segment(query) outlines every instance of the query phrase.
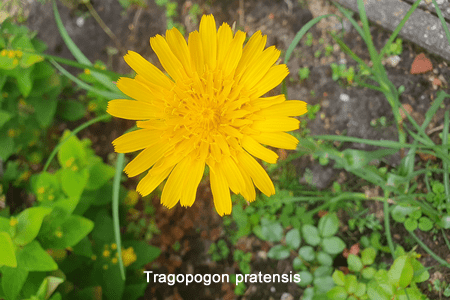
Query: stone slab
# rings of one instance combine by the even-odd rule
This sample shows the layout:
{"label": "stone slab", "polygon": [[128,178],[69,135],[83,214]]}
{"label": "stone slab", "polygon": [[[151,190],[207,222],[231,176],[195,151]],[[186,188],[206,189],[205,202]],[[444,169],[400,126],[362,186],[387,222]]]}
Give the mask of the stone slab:
{"label": "stone slab", "polygon": [[[444,30],[438,18],[429,12],[419,8],[416,9],[400,32],[400,36],[426,49],[432,53],[440,56],[450,62],[450,45],[446,38]],[[409,3],[399,0],[364,0],[366,13],[369,20],[378,24],[388,30],[393,31],[407,13],[411,6]],[[334,0],[338,3],[357,12],[358,10],[357,0]],[[447,27],[450,28],[450,24],[446,22]]]}

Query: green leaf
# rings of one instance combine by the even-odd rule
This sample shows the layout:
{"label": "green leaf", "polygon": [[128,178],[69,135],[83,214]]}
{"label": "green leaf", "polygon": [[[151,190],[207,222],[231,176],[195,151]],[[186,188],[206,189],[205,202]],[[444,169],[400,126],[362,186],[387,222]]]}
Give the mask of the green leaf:
{"label": "green leaf", "polygon": [[313,279],[313,275],[310,272],[306,271],[302,271],[298,273],[300,275],[301,281],[298,283],[297,284],[301,287],[305,287],[312,283]]}
{"label": "green leaf", "polygon": [[12,241],[11,238],[8,233],[4,232],[0,232],[0,245],[2,245],[0,248],[0,267],[4,265],[6,266],[13,267],[17,267],[17,261],[16,259],[14,246]]}
{"label": "green leaf", "polygon": [[361,297],[366,294],[366,284],[361,282],[358,282],[357,285],[355,292],[354,291],[355,296],[360,297]]}
{"label": "green leaf", "polygon": [[12,114],[6,111],[2,110],[0,110],[0,128],[7,122],[12,118]]}
{"label": "green leaf", "polygon": [[262,230],[262,234],[264,237],[266,241],[275,242],[280,242],[283,236],[283,228],[280,223],[276,222],[263,218],[261,221]]}
{"label": "green leaf", "polygon": [[35,115],[38,122],[41,127],[46,128],[51,125],[53,119],[56,112],[57,104],[57,98],[41,97],[30,97],[26,100],[35,108]]}
{"label": "green leaf", "polygon": [[294,250],[298,248],[300,245],[301,241],[300,232],[298,229],[295,228],[291,230],[286,234],[286,238],[285,236],[287,246]]}
{"label": "green leaf", "polygon": [[429,231],[434,227],[434,223],[427,217],[422,217],[419,219],[419,223],[418,226],[420,230],[425,231]]}
{"label": "green leaf", "polygon": [[339,270],[335,270],[332,276],[333,279],[336,285],[341,286],[343,287],[345,284],[345,276],[343,272]]}
{"label": "green leaf", "polygon": [[37,241],[33,241],[17,251],[17,257],[18,265],[29,271],[50,271],[57,270],[58,266],[53,259],[40,245]]}
{"label": "green leaf", "polygon": [[300,270],[304,264],[303,263],[301,259],[299,257],[295,257],[293,261],[293,266],[294,270]]}
{"label": "green leaf", "polygon": [[404,223],[405,229],[412,232],[413,231],[418,228],[418,223],[416,219],[411,218],[407,218],[405,222]]}
{"label": "green leaf", "polygon": [[314,274],[313,272],[315,278],[322,277],[326,277],[332,275],[333,271],[333,268],[329,266],[320,266],[314,270]]}
{"label": "green leaf", "polygon": [[329,299],[338,300],[346,300],[348,295],[344,287],[340,286],[336,286],[327,292],[327,296]]}
{"label": "green leaf", "polygon": [[73,171],[70,169],[60,169],[59,171],[61,175],[61,183],[63,191],[65,192],[67,196],[72,197],[79,199],[84,189],[88,182],[89,176],[89,172],[85,169],[78,171]]}
{"label": "green leaf", "polygon": [[289,248],[283,245],[277,245],[273,247],[272,247],[267,254],[268,257],[272,259],[280,260],[288,258],[290,255],[290,253]]}
{"label": "green leaf", "polygon": [[14,243],[18,245],[25,245],[31,242],[37,235],[39,231],[44,217],[49,214],[52,210],[51,208],[39,207],[33,207],[27,209],[20,213],[17,219],[18,223],[17,225],[16,234],[14,238]]}
{"label": "green leaf", "polygon": [[122,299],[132,300],[136,300],[140,297],[144,295],[146,287],[147,287],[148,283],[142,283],[138,284],[130,284],[125,286],[125,288]]}
{"label": "green leaf", "polygon": [[413,281],[418,283],[423,282],[429,279],[430,275],[428,271],[420,262],[413,258],[411,262],[414,270],[414,276]]}
{"label": "green leaf", "polygon": [[72,247],[73,249],[73,253],[77,254],[75,255],[84,256],[90,258],[91,258],[94,253],[93,252],[91,243],[88,237],[86,237],[82,239],[82,240]]}
{"label": "green leaf", "polygon": [[324,294],[326,293],[334,287],[334,282],[331,276],[325,276],[327,277],[322,277],[314,278],[314,279],[313,283],[317,290],[317,292]]}
{"label": "green leaf", "polygon": [[14,62],[14,57],[11,58],[6,55],[7,56],[4,56],[0,55],[0,69],[7,70],[11,70],[18,66],[17,60],[15,64]]}
{"label": "green leaf", "polygon": [[321,240],[319,236],[319,232],[317,228],[316,227],[312,225],[307,224],[302,226],[302,233],[303,237],[307,244],[311,245],[312,246],[317,246],[320,242]]}
{"label": "green leaf", "polygon": [[401,223],[405,222],[407,216],[415,210],[415,208],[414,207],[406,206],[396,205],[392,210],[391,214],[394,220]]}
{"label": "green leaf", "polygon": [[345,248],[345,243],[338,237],[333,236],[335,237],[330,237],[322,239],[322,244],[321,244],[324,251],[332,255],[341,253]]}
{"label": "green leaf", "polygon": [[365,248],[361,253],[361,260],[364,266],[372,265],[374,263],[376,256],[376,250],[373,248]]}
{"label": "green leaf", "polygon": [[89,179],[87,183],[86,189],[89,190],[94,190],[98,189],[104,185],[109,180],[114,177],[115,172],[115,168],[105,164],[99,158],[99,161],[98,161],[92,165],[91,166],[89,170]]}
{"label": "green leaf", "polygon": [[318,227],[319,232],[322,237],[330,237],[336,234],[339,229],[339,220],[335,212],[324,216],[319,220]]}
{"label": "green leaf", "polygon": [[403,288],[407,287],[411,282],[414,274],[412,265],[410,259],[407,255],[404,255],[399,257],[395,260],[388,273],[389,282],[393,285]]}
{"label": "green leaf", "polygon": [[361,272],[361,274],[364,278],[369,280],[373,278],[376,272],[376,270],[372,267],[368,267],[364,268]]}
{"label": "green leaf", "polygon": [[44,57],[40,55],[32,53],[23,53],[23,55],[19,62],[19,64],[23,69],[28,68],[33,65],[39,62],[44,60]]}
{"label": "green leaf", "polygon": [[301,247],[298,253],[301,258],[306,261],[309,262],[313,261],[315,258],[315,253],[313,248],[309,246],[304,246],[302,247]]}
{"label": "green leaf", "polygon": [[28,272],[26,269],[18,267],[19,268],[3,267],[1,269],[2,276],[1,285],[2,283],[2,288],[7,300],[17,300],[21,290],[28,276]]}
{"label": "green leaf", "polygon": [[122,281],[121,275],[118,264],[113,265],[109,264],[108,268],[102,271],[102,290],[107,299],[111,300],[122,299],[122,295],[124,291],[125,283],[123,279]]}
{"label": "green leaf", "polygon": [[357,256],[353,254],[349,254],[348,259],[347,257],[348,266],[349,270],[355,272],[359,272],[363,267],[363,265],[361,259]]}
{"label": "green leaf", "polygon": [[58,286],[60,284],[64,281],[64,279],[57,277],[51,276],[47,276],[43,281],[36,295],[39,299],[47,299],[51,296]]}
{"label": "green leaf", "polygon": [[357,283],[358,285],[357,279],[355,275],[350,274],[345,277],[345,284],[344,286],[346,290],[349,294],[353,294],[356,292],[357,288]]}
{"label": "green leaf", "polygon": [[15,76],[15,77],[17,81],[17,85],[21,93],[24,97],[28,97],[29,93],[31,92],[32,86],[33,84],[31,75],[32,69],[32,67],[24,69],[20,69],[19,75]]}
{"label": "green leaf", "polygon": [[47,248],[62,249],[76,245],[78,243],[86,236],[91,232],[94,227],[94,223],[90,220],[86,218],[76,215],[71,215],[54,231],[50,235],[40,236],[40,239]]}
{"label": "green leaf", "polygon": [[149,245],[144,241],[124,241],[124,248],[127,249],[132,246],[136,255],[136,261],[128,266],[127,269],[138,269],[151,262],[158,258],[161,253],[161,249],[157,247]]}
{"label": "green leaf", "polygon": [[374,281],[371,281],[368,286],[367,293],[367,294],[371,300],[390,300],[391,298],[389,294],[383,289]]}
{"label": "green leaf", "polygon": [[70,137],[66,141],[66,137],[70,134],[70,131],[65,131],[61,139],[63,143],[58,152],[57,157],[60,164],[62,168],[72,168],[76,166],[78,170],[87,164],[86,159],[86,152],[82,144],[79,139],[75,136]]}
{"label": "green leaf", "polygon": [[5,134],[0,134],[0,159],[3,159],[1,160],[6,161],[14,152],[14,142],[13,138],[10,137]]}
{"label": "green leaf", "polygon": [[332,266],[333,264],[333,258],[328,254],[322,251],[321,251],[317,253],[317,261],[323,266]]}
{"label": "green leaf", "polygon": [[86,113],[86,109],[84,105],[80,102],[75,100],[69,99],[70,100],[63,101],[59,101],[57,109],[57,115],[63,119],[69,121],[76,121],[82,118],[83,118]]}

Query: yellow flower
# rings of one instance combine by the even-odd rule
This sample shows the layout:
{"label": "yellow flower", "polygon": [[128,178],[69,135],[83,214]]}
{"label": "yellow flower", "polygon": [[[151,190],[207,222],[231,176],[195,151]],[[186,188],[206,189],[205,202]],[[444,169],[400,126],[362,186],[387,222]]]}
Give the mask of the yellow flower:
{"label": "yellow flower", "polygon": [[106,257],[105,258],[110,256],[110,251],[108,250],[104,250],[102,254],[104,256],[102,257]]}
{"label": "yellow flower", "polygon": [[13,217],[11,217],[9,223],[11,227],[13,227],[17,225],[18,223],[17,219]]}
{"label": "yellow flower", "polygon": [[127,248],[129,249],[122,249],[122,253],[121,251],[123,264],[126,267],[130,265],[136,261],[137,257],[132,247]]}
{"label": "yellow flower", "polygon": [[266,39],[258,30],[242,48],[246,35],[242,30],[234,34],[228,24],[224,23],[217,31],[214,16],[202,16],[199,31],[190,32],[188,43],[176,28],[166,31],[166,37],[158,35],[150,39],[150,44],[170,78],[137,53],[129,51],[124,59],[137,74],[134,79],[120,78],[117,83],[119,89],[134,100],[115,99],[109,102],[107,112],[114,116],[137,121],[138,130],[126,134],[113,141],[116,152],[125,153],[145,149],[124,168],[130,178],[148,170],[148,174],[138,183],[137,190],[143,197],[151,192],[168,176],[160,202],[170,209],[179,201],[182,206],[191,206],[195,200],[197,189],[207,164],[210,170],[210,181],[215,207],[219,215],[230,214],[232,209],[230,191],[241,195],[248,201],[254,201],[256,196],[254,185],[268,196],[275,193],[274,185],[264,169],[252,156],[259,158],[269,163],[276,163],[278,155],[262,145],[295,150],[298,140],[285,132],[299,129],[299,121],[294,117],[308,112],[304,101],[286,101],[284,95],[262,98],[262,96],[282,82],[289,72],[285,64],[275,65],[281,52],[273,46],[265,49]]}

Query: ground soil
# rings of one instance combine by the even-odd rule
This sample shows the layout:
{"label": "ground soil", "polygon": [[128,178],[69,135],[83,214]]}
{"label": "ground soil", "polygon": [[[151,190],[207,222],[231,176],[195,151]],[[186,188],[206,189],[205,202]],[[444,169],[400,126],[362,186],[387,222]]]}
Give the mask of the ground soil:
{"label": "ground soil", "polygon": [[[348,67],[357,65],[336,47],[326,31],[340,25],[334,21],[326,21],[311,29],[314,39],[313,46],[306,46],[303,40],[296,49],[288,65],[291,74],[287,80],[289,99],[300,99],[312,104],[321,104],[320,117],[307,123],[312,135],[327,134],[344,134],[360,138],[397,140],[396,131],[390,106],[382,94],[371,90],[356,87],[332,80],[330,63],[347,62]],[[147,268],[159,273],[187,273],[235,274],[238,270],[231,257],[224,262],[218,263],[212,261],[208,251],[210,244],[221,238],[227,240],[222,220],[214,211],[209,183],[204,181],[200,186],[195,204],[189,209],[177,207],[169,211],[161,206],[157,197],[150,199],[156,208],[155,219],[161,233],[150,242],[163,250],[159,259]],[[149,0],[145,8],[135,7],[124,10],[117,0],[92,0],[91,2],[105,23],[118,38],[121,48],[118,54],[110,54],[109,48],[117,46],[91,17],[83,18],[88,10],[81,4],[69,8],[58,3],[63,22],[73,40],[91,61],[99,59],[107,63],[109,68],[120,73],[129,73],[130,69],[122,59],[123,49],[132,50],[138,52],[155,64],[159,64],[149,45],[149,38],[157,34],[163,34],[166,27],[165,10]],[[213,13],[218,24],[237,21],[239,26],[250,34],[258,30],[268,35],[268,45],[275,45],[284,52],[298,30],[316,15],[337,11],[325,0],[292,1],[246,0],[241,8],[238,1],[219,0],[205,1],[190,1],[178,0],[178,20],[190,31],[197,28],[186,12],[193,3],[198,3],[204,13]],[[427,54],[426,50],[405,42],[400,63],[394,67],[387,67],[388,75],[396,87],[404,85],[405,91],[400,98],[402,103],[411,105],[413,116],[420,124],[438,89],[447,88],[450,75],[447,63],[438,57]],[[149,285],[144,299],[235,299],[233,285],[225,283],[206,286],[201,284],[183,285]],[[52,13],[51,4],[42,5],[37,2],[31,2],[27,25],[38,32],[38,36],[48,44],[48,53],[68,58],[72,58],[57,30]],[[239,241],[237,248],[254,253],[251,265],[253,272],[272,273],[289,273],[292,269],[291,260],[274,261],[257,254],[267,252],[271,245],[250,236]],[[92,138],[95,151],[104,158],[113,151],[111,141],[133,125],[128,122],[115,120],[105,126],[97,124],[80,133],[80,137]],[[247,285],[248,289],[242,299],[298,299],[303,291],[294,284],[273,284],[267,285]],[[294,161],[301,182],[305,168],[312,169],[315,187],[321,189],[329,187],[333,181],[352,177],[329,166],[325,167],[304,158]],[[344,23],[344,27],[349,29],[343,39],[353,51],[367,61],[369,57],[366,49],[356,32]],[[412,60],[421,52],[425,52],[432,62],[434,70],[426,74],[410,75]],[[430,236],[424,234],[419,237],[438,255],[450,261],[448,250],[441,241],[433,242]],[[380,48],[388,39],[389,33],[374,25],[371,29],[376,46]],[[297,72],[299,67],[309,66],[311,73],[309,79],[299,82]],[[370,125],[371,120],[386,116],[388,126],[376,129]],[[335,47],[330,56],[315,57],[314,53],[319,50],[323,51],[327,43]],[[431,123],[428,129],[442,125],[443,113],[439,112]],[[392,226],[394,238],[405,236],[404,226]],[[399,165],[400,159],[398,153],[383,163],[393,166]],[[349,144],[343,146],[367,150],[374,149],[364,144]],[[383,217],[375,203],[368,208],[379,218]],[[449,280],[448,270],[432,268],[431,275],[437,271]],[[441,88],[432,85],[433,78],[444,78]],[[425,254],[423,261],[427,267],[437,264]],[[178,240],[181,246],[177,252],[171,247]],[[430,299],[439,299],[439,295],[430,293]],[[131,180],[128,184],[132,187],[137,181]],[[68,124],[59,127],[60,132],[65,126],[72,127]],[[348,247],[354,242],[349,240]],[[324,43],[318,42],[321,37]]]}

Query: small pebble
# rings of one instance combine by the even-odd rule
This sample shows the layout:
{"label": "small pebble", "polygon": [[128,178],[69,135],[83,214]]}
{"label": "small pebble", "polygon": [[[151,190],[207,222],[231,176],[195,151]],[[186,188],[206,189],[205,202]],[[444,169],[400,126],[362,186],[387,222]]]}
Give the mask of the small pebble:
{"label": "small pebble", "polygon": [[342,94],[339,96],[340,100],[344,102],[348,102],[350,99],[350,97],[346,94],[342,93],[344,94]]}
{"label": "small pebble", "polygon": [[273,285],[271,288],[270,286],[270,291],[273,293],[277,292],[276,291],[276,289]]}
{"label": "small pebble", "polygon": [[76,25],[81,28],[85,23],[85,19],[82,17],[78,17],[76,20]]}
{"label": "small pebble", "polygon": [[283,293],[280,299],[281,300],[293,300],[294,298],[291,294],[284,292],[286,293]]}

